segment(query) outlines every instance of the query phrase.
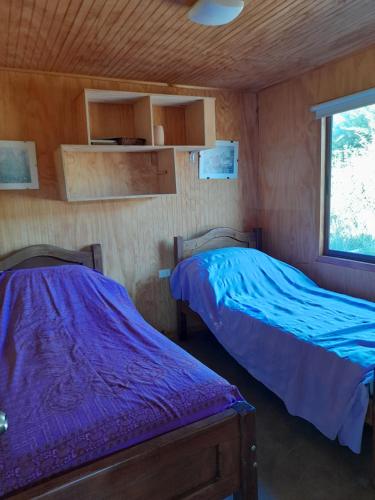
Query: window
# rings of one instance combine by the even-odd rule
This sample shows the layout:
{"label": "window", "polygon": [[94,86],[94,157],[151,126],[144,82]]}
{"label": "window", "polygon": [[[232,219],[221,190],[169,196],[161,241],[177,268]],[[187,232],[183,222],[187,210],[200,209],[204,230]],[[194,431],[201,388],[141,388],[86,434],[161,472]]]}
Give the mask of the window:
{"label": "window", "polygon": [[326,125],[326,164],[324,218],[324,254],[338,257],[375,263],[375,104],[368,104],[363,106],[325,115]]}

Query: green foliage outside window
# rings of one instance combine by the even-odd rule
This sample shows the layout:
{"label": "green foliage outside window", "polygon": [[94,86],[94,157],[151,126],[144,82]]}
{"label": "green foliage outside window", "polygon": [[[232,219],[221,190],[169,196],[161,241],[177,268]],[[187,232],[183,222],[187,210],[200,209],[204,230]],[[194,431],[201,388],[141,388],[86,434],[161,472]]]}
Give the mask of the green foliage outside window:
{"label": "green foliage outside window", "polygon": [[331,188],[331,204],[329,238],[329,249],[366,255],[375,256],[375,104],[341,113],[332,116],[332,127]]}

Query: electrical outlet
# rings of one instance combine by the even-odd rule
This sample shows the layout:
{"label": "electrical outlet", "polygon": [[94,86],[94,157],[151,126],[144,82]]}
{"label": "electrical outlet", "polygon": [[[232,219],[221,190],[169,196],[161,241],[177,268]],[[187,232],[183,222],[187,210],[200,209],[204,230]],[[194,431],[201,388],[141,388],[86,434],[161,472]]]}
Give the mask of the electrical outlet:
{"label": "electrical outlet", "polygon": [[159,272],[159,278],[161,278],[161,279],[170,277],[171,273],[171,269],[160,269]]}

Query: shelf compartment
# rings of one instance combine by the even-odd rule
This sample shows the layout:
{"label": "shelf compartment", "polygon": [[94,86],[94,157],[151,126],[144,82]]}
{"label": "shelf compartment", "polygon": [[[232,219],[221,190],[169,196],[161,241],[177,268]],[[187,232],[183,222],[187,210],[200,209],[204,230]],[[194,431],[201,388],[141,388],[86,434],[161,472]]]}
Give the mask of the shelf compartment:
{"label": "shelf compartment", "polygon": [[152,134],[152,129],[150,125],[151,115],[151,109],[150,98],[148,96],[120,103],[110,103],[88,102],[88,112],[90,128],[90,134],[89,141],[96,139],[112,137],[122,137],[141,138],[145,139],[147,145],[152,145],[153,141]]}
{"label": "shelf compartment", "polygon": [[114,151],[112,146],[61,146],[56,152],[56,162],[58,170],[61,195],[62,199],[71,202],[136,198],[162,196],[176,193],[175,162],[175,153],[173,148],[154,148],[145,151],[143,146],[129,148],[119,147]]}
{"label": "shelf compartment", "polygon": [[[162,125],[164,129],[165,141],[165,145],[184,146],[194,146],[209,147],[214,145],[215,141],[215,136],[214,123],[211,118],[214,110],[210,109],[214,103],[210,100],[206,99],[199,99],[180,105],[172,105],[168,103],[163,105],[153,104],[152,109],[153,125]],[[156,100],[151,98],[152,103]]]}

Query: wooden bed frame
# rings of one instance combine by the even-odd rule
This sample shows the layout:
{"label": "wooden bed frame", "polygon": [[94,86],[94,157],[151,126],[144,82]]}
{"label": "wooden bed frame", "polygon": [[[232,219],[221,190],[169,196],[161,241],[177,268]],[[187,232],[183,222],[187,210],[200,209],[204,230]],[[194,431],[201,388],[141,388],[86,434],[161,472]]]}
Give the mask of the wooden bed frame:
{"label": "wooden bed frame", "polygon": [[[236,404],[230,409],[100,459],[86,465],[41,482],[33,487],[12,493],[6,497],[21,500],[32,498],[63,500],[78,498],[93,500],[107,498],[113,499],[148,500],[152,498],[169,499],[221,499],[233,493],[236,499],[257,500],[257,472],[255,430],[255,409],[244,401]],[[0,261],[0,271],[68,264],[80,264],[102,272],[103,268],[101,247],[98,243],[82,251],[72,251],[48,245],[38,245],[25,248],[8,256]]]}
{"label": "wooden bed frame", "polygon": [[[180,236],[174,237],[174,254],[175,266],[184,259],[194,254],[210,249],[238,246],[262,250],[262,232],[261,228],[256,228],[246,232],[240,232],[230,228],[214,228],[199,236],[191,239],[185,239]],[[198,314],[190,309],[188,302],[179,300],[177,302],[177,331],[179,340],[186,340],[188,336],[188,319],[190,318],[206,330],[208,329],[203,320]],[[366,416],[366,423],[372,427],[372,482],[375,488],[375,394],[370,398]],[[375,393],[375,370],[374,372],[374,393]]]}

